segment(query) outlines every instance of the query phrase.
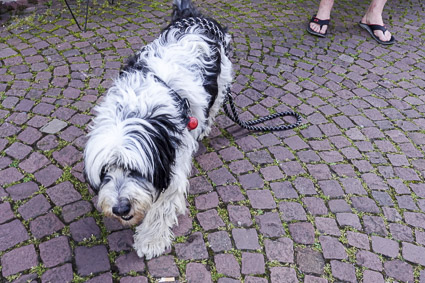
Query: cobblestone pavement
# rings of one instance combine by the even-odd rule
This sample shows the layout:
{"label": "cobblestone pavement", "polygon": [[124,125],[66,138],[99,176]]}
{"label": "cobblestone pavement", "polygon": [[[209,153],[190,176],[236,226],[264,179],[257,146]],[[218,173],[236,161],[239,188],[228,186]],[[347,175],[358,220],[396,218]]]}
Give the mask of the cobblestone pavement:
{"label": "cobblestone pavement", "polygon": [[[171,1],[119,1],[110,6],[106,1],[91,3],[88,32],[79,32],[61,0],[28,9],[26,16],[12,17],[0,30],[0,282],[153,282],[162,277],[175,277],[178,282],[277,282],[425,282],[425,71],[425,6],[421,0],[389,1],[385,11],[385,20],[398,41],[394,46],[382,47],[357,25],[369,1],[337,1],[333,11],[330,36],[325,39],[312,38],[305,30],[307,21],[316,10],[316,1],[288,1],[196,0],[196,5],[229,27],[233,35],[234,89],[244,118],[290,109],[298,111],[304,118],[303,126],[295,130],[271,133],[255,133],[242,130],[221,114],[211,135],[203,141],[195,158],[188,203],[188,215],[179,217],[180,225],[174,228],[176,238],[172,249],[162,256],[151,260],[139,259],[131,248],[133,230],[103,217],[95,208],[95,196],[84,181],[82,156],[87,126],[92,116],[91,110],[118,72],[126,58],[143,45],[153,40],[169,19]],[[83,4],[78,13],[83,16]]]}

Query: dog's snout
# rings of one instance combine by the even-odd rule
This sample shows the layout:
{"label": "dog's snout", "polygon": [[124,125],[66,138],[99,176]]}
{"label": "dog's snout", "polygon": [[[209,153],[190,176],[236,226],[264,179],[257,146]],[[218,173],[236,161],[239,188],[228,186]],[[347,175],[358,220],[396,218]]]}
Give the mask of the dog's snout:
{"label": "dog's snout", "polygon": [[127,216],[131,209],[131,206],[129,202],[127,201],[123,201],[121,202],[120,202],[115,206],[112,209],[112,211],[115,215],[120,216]]}

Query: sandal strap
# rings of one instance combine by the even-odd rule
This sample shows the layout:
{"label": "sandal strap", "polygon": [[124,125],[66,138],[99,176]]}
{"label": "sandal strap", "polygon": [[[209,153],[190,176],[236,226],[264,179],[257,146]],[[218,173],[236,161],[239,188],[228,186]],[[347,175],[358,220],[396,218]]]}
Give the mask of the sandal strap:
{"label": "sandal strap", "polygon": [[368,25],[371,29],[372,31],[379,30],[383,32],[384,35],[387,30],[385,26],[379,25]]}
{"label": "sandal strap", "polygon": [[329,25],[330,21],[330,19],[322,20],[318,18],[315,16],[313,16],[311,20],[310,21],[310,22],[318,24],[322,28],[323,25]]}

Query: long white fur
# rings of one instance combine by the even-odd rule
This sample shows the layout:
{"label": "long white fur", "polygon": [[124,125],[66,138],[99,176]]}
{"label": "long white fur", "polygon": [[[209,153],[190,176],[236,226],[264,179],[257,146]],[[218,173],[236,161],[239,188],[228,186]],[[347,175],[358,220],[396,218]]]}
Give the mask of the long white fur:
{"label": "long white fur", "polygon": [[[146,59],[147,67],[182,97],[189,99],[191,112],[199,121],[199,127],[192,131],[184,130],[182,136],[182,146],[177,150],[175,164],[172,168],[173,173],[169,187],[159,197],[155,203],[134,184],[126,185],[124,191],[117,191],[113,182],[106,185],[99,192],[98,204],[106,215],[112,215],[112,209],[120,197],[128,197],[132,203],[132,214],[141,213],[144,217],[142,224],[136,228],[134,247],[139,255],[148,258],[159,255],[171,245],[173,237],[171,227],[177,223],[177,215],[186,211],[185,198],[188,187],[188,179],[191,169],[191,159],[198,146],[197,141],[209,133],[215,117],[223,101],[225,93],[232,80],[232,71],[230,59],[225,56],[224,47],[220,46],[221,60],[221,72],[218,78],[219,91],[218,96],[207,118],[204,113],[208,106],[208,95],[203,87],[202,72],[207,65],[212,64],[207,58],[211,58],[212,52],[209,45],[205,42],[206,38],[202,34],[190,33],[177,40],[175,35],[177,29],[157,39],[140,51],[140,56]],[[164,105],[157,114],[166,113],[178,118],[178,111],[167,87],[157,82],[151,73],[145,79],[139,72],[129,72],[117,79],[109,90],[103,102],[95,108],[97,115],[94,119],[85,152],[86,175],[91,183],[98,186],[101,182],[100,177],[102,169],[109,164],[119,165],[128,170],[135,169],[147,174],[153,172],[155,164],[151,164],[149,157],[158,153],[144,150],[128,136],[128,125],[134,118],[123,119],[124,116],[135,110],[142,115],[148,115],[156,105]],[[146,134],[144,127],[151,127],[146,120],[141,128],[132,129]],[[226,42],[230,42],[230,36],[226,34]],[[148,143],[144,148],[154,148]],[[117,176],[122,173],[116,171]]]}

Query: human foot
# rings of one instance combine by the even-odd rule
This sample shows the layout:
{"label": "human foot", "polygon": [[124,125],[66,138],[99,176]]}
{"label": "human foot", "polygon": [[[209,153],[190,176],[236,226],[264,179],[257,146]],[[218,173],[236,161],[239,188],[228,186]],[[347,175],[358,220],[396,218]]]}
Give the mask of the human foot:
{"label": "human foot", "polygon": [[321,37],[326,37],[327,33],[327,29],[329,25],[330,20],[329,19],[325,20],[321,20],[315,16],[310,20],[308,27],[307,25],[307,31],[311,34]]}
{"label": "human foot", "polygon": [[384,34],[388,33],[385,27],[386,26],[376,25],[369,25],[359,22],[360,27],[366,30],[371,35],[374,40],[383,45],[390,45],[394,43],[395,41],[395,39],[392,35],[391,38],[389,41],[383,41],[378,38],[375,34],[376,31],[380,31]]}
{"label": "human foot", "polygon": [[311,34],[323,37],[327,36],[326,35],[330,20],[329,19],[323,20],[315,16],[310,20],[307,30]]}
{"label": "human foot", "polygon": [[[360,23],[361,26],[366,29],[365,25],[369,26],[372,30],[373,34],[380,41],[376,40],[380,43],[386,42],[389,43],[394,41],[394,37],[391,34],[385,27],[381,16],[378,16],[366,14],[362,19]],[[381,28],[377,27],[381,25]],[[368,29],[369,33],[371,32]]]}
{"label": "human foot", "polygon": [[334,0],[321,0],[319,6],[316,16],[314,16],[310,22],[307,27],[307,31],[312,34],[317,36],[324,37],[326,36],[328,27],[329,27],[330,15],[334,2]]}

